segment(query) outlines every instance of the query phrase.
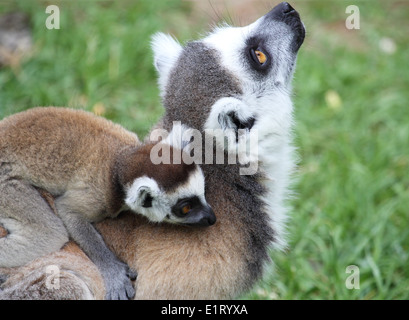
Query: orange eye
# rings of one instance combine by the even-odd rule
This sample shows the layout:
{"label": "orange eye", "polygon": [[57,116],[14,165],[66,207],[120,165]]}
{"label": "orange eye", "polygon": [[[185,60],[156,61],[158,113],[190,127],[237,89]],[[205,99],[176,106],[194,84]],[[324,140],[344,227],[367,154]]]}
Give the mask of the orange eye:
{"label": "orange eye", "polygon": [[265,54],[262,52],[257,50],[253,52],[255,53],[257,58],[260,63],[260,64],[264,64],[266,62],[267,58]]}
{"label": "orange eye", "polygon": [[181,210],[184,215],[188,214],[190,212],[191,208],[191,207],[190,205],[186,205],[181,209],[183,210]]}

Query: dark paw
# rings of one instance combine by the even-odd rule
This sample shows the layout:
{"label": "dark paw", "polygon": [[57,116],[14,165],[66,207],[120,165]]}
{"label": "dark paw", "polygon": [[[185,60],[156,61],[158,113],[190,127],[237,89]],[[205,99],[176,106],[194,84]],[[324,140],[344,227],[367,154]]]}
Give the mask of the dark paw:
{"label": "dark paw", "polygon": [[134,281],[137,277],[137,273],[126,265],[121,263],[116,265],[109,273],[105,273],[104,277],[105,281],[106,289],[106,294],[105,299],[110,300],[127,300],[132,299],[135,295],[135,290],[131,280]]}
{"label": "dark paw", "polygon": [[251,130],[252,126],[253,127],[255,120],[253,117],[248,118],[244,120],[240,120],[235,112],[232,112],[227,115],[230,117],[236,128],[236,130],[241,129],[246,129]]}
{"label": "dark paw", "polygon": [[105,299],[108,300],[127,300],[132,299],[135,295],[135,290],[129,278],[126,278],[126,280],[118,282],[112,285],[107,285],[107,287]]}
{"label": "dark paw", "polygon": [[7,280],[8,276],[3,274],[0,274],[0,288],[2,284]]}
{"label": "dark paw", "polygon": [[244,119],[240,119],[237,114],[236,112],[232,111],[228,113],[220,113],[218,117],[218,121],[223,130],[230,129],[234,130],[236,137],[236,142],[238,142],[239,134],[239,129],[246,130],[250,131],[252,127],[253,127],[255,122],[255,118],[251,117]]}
{"label": "dark paw", "polygon": [[135,281],[137,278],[137,272],[129,267],[128,266],[127,274],[128,278],[132,281]]}

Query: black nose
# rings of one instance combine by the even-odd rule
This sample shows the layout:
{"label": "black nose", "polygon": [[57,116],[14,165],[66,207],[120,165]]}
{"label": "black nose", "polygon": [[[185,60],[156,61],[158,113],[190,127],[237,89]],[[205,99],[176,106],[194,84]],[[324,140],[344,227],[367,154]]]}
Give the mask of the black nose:
{"label": "black nose", "polygon": [[204,211],[204,215],[203,216],[198,223],[198,225],[203,226],[209,226],[213,225],[216,221],[216,217],[211,207],[207,207]]}
{"label": "black nose", "polygon": [[214,212],[211,207],[207,204],[203,204],[196,208],[190,213],[189,213],[182,223],[182,224],[192,226],[206,227],[215,224],[216,220],[216,217]]}
{"label": "black nose", "polygon": [[286,2],[282,2],[272,9],[265,17],[265,18],[269,20],[273,20],[283,22],[291,28],[294,33],[294,37],[293,44],[292,48],[294,52],[298,51],[298,50],[303,42],[305,37],[305,29],[303,24],[298,13],[290,4]]}
{"label": "black nose", "polygon": [[296,10],[290,5],[290,4],[286,2],[282,2],[280,5],[283,7],[282,10],[284,14],[287,14],[292,12]]}
{"label": "black nose", "polygon": [[268,18],[286,22],[291,20],[292,19],[300,19],[299,15],[295,9],[288,3],[286,2],[282,2],[273,8],[267,15]]}

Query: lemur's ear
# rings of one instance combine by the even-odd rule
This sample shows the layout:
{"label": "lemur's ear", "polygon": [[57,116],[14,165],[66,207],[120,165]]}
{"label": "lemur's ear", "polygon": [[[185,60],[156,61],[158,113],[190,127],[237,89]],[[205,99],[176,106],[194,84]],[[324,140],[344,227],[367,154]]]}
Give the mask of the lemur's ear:
{"label": "lemur's ear", "polygon": [[159,192],[159,188],[156,182],[152,179],[145,176],[140,178],[135,179],[132,185],[128,188],[125,201],[129,208],[136,211],[141,207],[148,208],[152,207],[152,202]]}
{"label": "lemur's ear", "polygon": [[[187,146],[188,146],[192,139],[196,139],[196,134],[200,134],[200,132],[189,127],[185,125],[178,121],[174,121],[172,129],[168,136],[161,142],[172,146],[175,148],[182,150]],[[188,151],[190,150],[186,150],[184,151]]]}
{"label": "lemur's ear", "polygon": [[139,189],[139,195],[141,206],[145,208],[149,208],[153,206],[152,205],[153,198],[149,187],[144,187]]}
{"label": "lemur's ear", "polygon": [[154,65],[157,70],[159,74],[159,83],[162,89],[165,87],[169,73],[171,69],[174,65],[183,49],[181,45],[172,37],[163,33],[156,33],[152,38],[151,42],[151,46],[153,51],[154,57]]}

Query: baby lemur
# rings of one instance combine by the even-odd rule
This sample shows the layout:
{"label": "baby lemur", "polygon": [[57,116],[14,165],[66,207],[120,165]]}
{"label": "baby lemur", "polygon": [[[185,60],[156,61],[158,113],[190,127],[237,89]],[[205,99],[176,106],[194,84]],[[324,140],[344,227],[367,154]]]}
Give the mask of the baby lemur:
{"label": "baby lemur", "polygon": [[[61,108],[36,108],[10,116],[0,121],[0,223],[8,232],[8,236],[0,239],[0,267],[20,266],[31,260],[59,249],[71,238],[75,240],[99,269],[105,281],[107,299],[125,299],[133,297],[135,293],[130,278],[136,278],[136,273],[131,270],[112,253],[92,224],[108,217],[116,217],[122,210],[127,208],[145,216],[151,221],[206,226],[215,224],[215,216],[204,196],[204,178],[200,167],[194,164],[153,164],[149,156],[154,143],[141,144],[136,135],[105,119],[84,111]],[[55,197],[56,216],[38,191],[45,190]],[[174,147],[168,146],[171,153]]]}

